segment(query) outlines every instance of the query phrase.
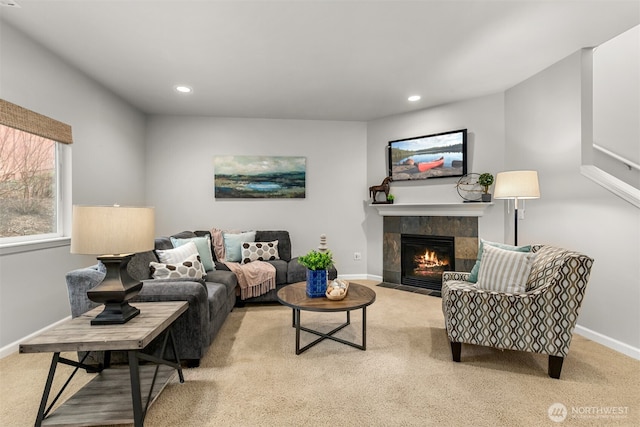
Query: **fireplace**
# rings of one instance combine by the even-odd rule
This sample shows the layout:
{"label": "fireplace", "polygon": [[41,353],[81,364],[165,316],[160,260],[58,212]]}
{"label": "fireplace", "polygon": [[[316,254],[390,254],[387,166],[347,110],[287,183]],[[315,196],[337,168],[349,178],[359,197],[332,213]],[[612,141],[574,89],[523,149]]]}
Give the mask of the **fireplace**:
{"label": "fireplace", "polygon": [[[448,271],[471,271],[476,261],[478,245],[478,218],[470,216],[384,216],[383,221],[383,281],[387,286],[432,295],[438,295],[441,288],[441,274],[437,274],[437,282],[426,283],[420,275],[409,275],[411,280],[403,280],[402,251],[402,236],[417,236],[422,238],[427,237],[452,236],[446,240],[454,239],[451,248],[454,254],[450,261]],[[414,256],[424,254],[424,248],[421,253],[417,252]],[[404,284],[411,281],[412,285]]]}
{"label": "fireplace", "polygon": [[417,235],[411,234],[401,234],[401,284],[440,291],[442,283],[442,272],[447,271],[455,271],[455,257],[454,236]]}

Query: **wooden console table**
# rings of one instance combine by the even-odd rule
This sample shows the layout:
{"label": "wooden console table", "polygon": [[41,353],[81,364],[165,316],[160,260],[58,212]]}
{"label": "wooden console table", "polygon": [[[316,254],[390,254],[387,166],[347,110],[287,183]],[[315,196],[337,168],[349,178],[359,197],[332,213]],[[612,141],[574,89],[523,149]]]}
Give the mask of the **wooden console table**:
{"label": "wooden console table", "polygon": [[[181,384],[184,380],[171,326],[188,307],[188,302],[139,302],[134,304],[142,312],[125,324],[113,325],[91,325],[90,321],[104,308],[99,307],[43,333],[21,344],[20,353],[54,352],[36,420],[35,425],[97,425],[134,423],[136,427],[143,426],[146,413],[150,405],[177,371]],[[50,413],[52,408],[66,387],[80,368],[95,372],[96,368],[84,364],[84,359],[78,362],[60,357],[60,353],[69,351],[105,351],[105,366],[98,368],[99,374],[55,411]],[[76,367],[49,406],[49,396],[58,363]],[[140,352],[163,333],[164,337],[161,353],[164,357],[167,344],[170,344],[174,361],[167,360]],[[128,368],[109,368],[110,351],[127,351],[129,364]],[[139,360],[151,362],[155,365],[139,365]],[[150,391],[142,396],[142,385]]]}

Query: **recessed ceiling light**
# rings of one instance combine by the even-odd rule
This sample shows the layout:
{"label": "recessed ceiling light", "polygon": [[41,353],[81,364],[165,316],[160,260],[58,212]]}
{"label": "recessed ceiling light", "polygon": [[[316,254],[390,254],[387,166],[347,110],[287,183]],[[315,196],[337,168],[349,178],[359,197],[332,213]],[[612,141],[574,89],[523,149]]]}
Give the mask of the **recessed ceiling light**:
{"label": "recessed ceiling light", "polygon": [[177,85],[176,87],[175,85],[175,90],[180,93],[188,94],[193,92],[193,90],[191,87],[183,85]]}
{"label": "recessed ceiling light", "polygon": [[413,102],[415,102],[421,99],[421,96],[417,95],[413,95],[408,97],[408,101]]}

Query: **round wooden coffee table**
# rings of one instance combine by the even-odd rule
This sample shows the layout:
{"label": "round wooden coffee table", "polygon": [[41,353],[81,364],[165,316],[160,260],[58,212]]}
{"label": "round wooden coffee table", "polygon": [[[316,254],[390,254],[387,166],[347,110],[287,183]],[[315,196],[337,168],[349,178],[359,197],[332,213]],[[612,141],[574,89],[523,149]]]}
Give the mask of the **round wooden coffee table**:
{"label": "round wooden coffee table", "polygon": [[[366,351],[366,307],[372,304],[376,298],[376,293],[368,287],[354,283],[350,283],[347,295],[343,300],[335,301],[323,297],[309,298],[306,293],[306,282],[299,282],[281,288],[277,293],[278,299],[282,304],[293,308],[293,317],[292,326],[296,328],[296,354],[298,355],[322,341],[328,339],[348,345]],[[301,326],[300,317],[300,311],[331,312],[346,312],[346,322],[327,333],[324,333]],[[350,324],[350,311],[362,308],[362,345],[333,336],[337,332]],[[319,338],[303,347],[300,347],[300,331],[308,332],[319,336]]]}

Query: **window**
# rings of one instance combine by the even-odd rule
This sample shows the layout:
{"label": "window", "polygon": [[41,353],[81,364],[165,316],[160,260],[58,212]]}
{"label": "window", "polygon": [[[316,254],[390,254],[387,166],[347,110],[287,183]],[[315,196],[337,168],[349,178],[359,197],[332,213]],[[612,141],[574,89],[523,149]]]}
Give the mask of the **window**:
{"label": "window", "polygon": [[0,238],[32,236],[57,236],[60,228],[58,224],[58,179],[55,141],[5,126],[0,124]]}
{"label": "window", "polygon": [[71,135],[69,126],[0,99],[0,246],[53,238],[64,236],[64,207],[62,203],[62,179],[64,170],[62,166],[62,159],[70,157],[63,147],[71,142]]}

